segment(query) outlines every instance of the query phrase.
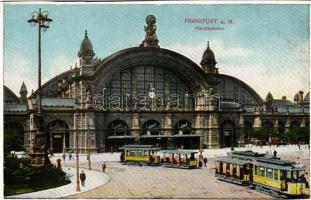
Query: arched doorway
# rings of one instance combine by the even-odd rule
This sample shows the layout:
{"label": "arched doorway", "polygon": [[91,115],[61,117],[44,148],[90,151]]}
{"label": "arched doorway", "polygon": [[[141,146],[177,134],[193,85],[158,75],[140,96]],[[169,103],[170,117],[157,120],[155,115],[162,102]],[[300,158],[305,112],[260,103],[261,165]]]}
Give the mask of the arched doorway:
{"label": "arched doorway", "polygon": [[69,150],[69,127],[66,122],[65,122],[61,120],[54,120],[48,124],[48,130],[49,134],[48,141],[48,148],[52,150],[55,153],[65,152],[65,151]]}
{"label": "arched doorway", "polygon": [[159,122],[155,120],[149,120],[145,122],[144,122],[142,126],[141,139],[141,143],[144,144],[153,145],[159,147],[163,149],[166,148],[167,138],[166,139],[164,135],[163,137],[161,130],[162,131],[161,127],[160,122]]}
{"label": "arched doorway", "polygon": [[225,121],[221,126],[220,146],[225,147],[231,147],[235,146],[236,138],[235,130],[235,126],[233,121],[229,120],[227,121]]}
{"label": "arched doorway", "polygon": [[134,142],[134,137],[130,135],[130,130],[128,125],[125,121],[121,120],[117,119],[119,120],[115,120],[109,123],[107,129],[107,135],[106,146],[107,150],[114,151],[118,151],[119,148],[127,144],[133,144]]}
{"label": "arched doorway", "polygon": [[20,123],[16,122],[12,122],[8,123],[5,123],[4,126],[4,150],[7,151],[19,151],[24,150],[24,128]]}
{"label": "arched doorway", "polygon": [[161,131],[160,123],[158,121],[154,120],[149,120],[145,122],[142,127],[143,128],[142,132],[143,131],[142,135],[148,135],[146,136],[155,135],[159,135],[161,134],[160,130]]}
{"label": "arched doorway", "polygon": [[198,149],[200,146],[200,137],[194,134],[194,129],[193,131],[192,125],[189,121],[185,120],[180,120],[175,124],[174,131],[174,136],[173,134],[175,148],[188,149]]}

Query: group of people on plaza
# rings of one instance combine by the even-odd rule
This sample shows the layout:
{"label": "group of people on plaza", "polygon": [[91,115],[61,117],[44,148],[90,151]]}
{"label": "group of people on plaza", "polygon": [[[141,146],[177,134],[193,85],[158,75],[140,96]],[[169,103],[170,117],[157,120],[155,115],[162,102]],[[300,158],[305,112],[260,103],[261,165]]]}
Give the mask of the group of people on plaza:
{"label": "group of people on plaza", "polygon": [[[69,152],[68,157],[70,162],[72,159],[74,159],[72,155],[72,152]],[[62,156],[64,162],[66,160],[66,156],[67,156],[65,152],[64,152]]]}

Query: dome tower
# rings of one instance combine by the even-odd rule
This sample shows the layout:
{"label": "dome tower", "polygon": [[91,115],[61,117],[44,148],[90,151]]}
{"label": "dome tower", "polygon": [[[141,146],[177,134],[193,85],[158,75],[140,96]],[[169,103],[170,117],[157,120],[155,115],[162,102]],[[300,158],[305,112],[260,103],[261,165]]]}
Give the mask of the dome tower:
{"label": "dome tower", "polygon": [[205,72],[206,73],[213,73],[218,74],[218,68],[216,68],[216,66],[217,62],[216,62],[214,53],[210,48],[209,41],[207,44],[207,47],[203,54],[202,60],[200,64]]}
{"label": "dome tower", "polygon": [[95,54],[93,50],[93,47],[91,42],[88,36],[87,30],[85,30],[85,35],[80,47],[80,49],[78,53],[78,57],[80,58],[80,64],[83,65],[92,65],[93,63],[94,58]]}

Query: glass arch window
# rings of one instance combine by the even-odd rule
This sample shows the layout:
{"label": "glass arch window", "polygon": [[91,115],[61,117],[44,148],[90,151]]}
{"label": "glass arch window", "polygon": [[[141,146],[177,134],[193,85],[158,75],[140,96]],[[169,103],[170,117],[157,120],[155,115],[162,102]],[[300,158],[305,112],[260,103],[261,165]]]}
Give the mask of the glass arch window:
{"label": "glass arch window", "polygon": [[130,133],[127,123],[121,120],[115,120],[111,122],[108,126],[108,136],[125,136],[130,135]]}
{"label": "glass arch window", "polygon": [[219,77],[218,82],[219,80],[219,84],[217,87],[217,92],[222,98],[231,99],[237,100],[241,105],[250,106],[258,106],[259,104],[253,95],[246,89],[244,85],[239,84],[235,81],[229,78],[225,77]]}
{"label": "glass arch window", "polygon": [[155,120],[149,120],[145,122],[142,127],[143,129],[143,130],[142,134],[145,135],[160,135],[161,133],[161,127],[159,122]]}
{"label": "glass arch window", "polygon": [[189,135],[193,133],[192,126],[190,122],[186,120],[181,120],[177,122],[175,126],[175,134],[184,135]]}
{"label": "glass arch window", "polygon": [[[165,105],[170,101],[170,107],[176,110],[183,110],[187,109],[192,110],[194,109],[194,102],[193,98],[189,97],[192,93],[187,83],[181,79],[172,72],[166,69],[153,66],[139,66],[131,68],[122,71],[113,77],[109,84],[107,86],[105,92],[105,105],[109,105],[111,102],[111,97],[115,95],[119,95],[122,108],[126,107],[125,106],[125,102],[128,109],[132,111],[135,107],[135,98],[142,95],[146,97],[145,99],[139,99],[141,100],[145,100],[147,108],[151,107],[151,102],[153,102],[156,108],[160,110],[166,109]],[[152,101],[148,96],[149,92],[154,88],[155,96]],[[145,102],[140,102],[139,105],[140,106]]]}

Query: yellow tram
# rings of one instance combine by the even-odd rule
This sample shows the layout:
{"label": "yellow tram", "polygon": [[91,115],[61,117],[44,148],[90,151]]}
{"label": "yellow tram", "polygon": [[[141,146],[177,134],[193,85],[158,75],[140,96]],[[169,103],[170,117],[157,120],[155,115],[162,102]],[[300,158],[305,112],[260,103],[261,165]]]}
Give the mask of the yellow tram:
{"label": "yellow tram", "polygon": [[302,165],[292,162],[277,159],[273,158],[258,158],[253,164],[253,184],[256,190],[271,194],[272,195],[277,197],[282,196],[286,197],[290,196],[292,197],[303,196],[308,194],[308,189],[306,189],[306,179],[302,177],[303,173],[303,169]]}
{"label": "yellow tram", "polygon": [[251,183],[252,179],[252,175],[251,171],[252,163],[248,161],[244,160],[234,159],[227,158],[229,159],[225,159],[217,160],[216,163],[217,163],[216,170],[216,177],[220,180],[221,180],[238,184],[243,185],[248,185]]}
{"label": "yellow tram", "polygon": [[242,185],[249,185],[256,190],[270,195],[276,197],[292,197],[296,198],[301,197],[309,196],[309,190],[307,187],[306,189],[307,181],[303,175],[303,165],[292,162],[281,160],[278,158],[270,158],[261,156],[252,156],[256,154],[248,152],[246,153],[240,152],[234,153],[233,151],[230,156],[228,153],[228,158],[220,159],[216,161],[216,174],[217,179],[224,181]]}
{"label": "yellow tram", "polygon": [[197,168],[197,165],[198,163],[195,157],[195,154],[199,152],[191,150],[164,150],[160,152],[164,153],[163,154],[163,158],[161,160],[162,166],[168,167],[181,168],[192,169]]}
{"label": "yellow tram", "polygon": [[128,163],[141,163],[153,165],[159,165],[160,163],[160,156],[157,155],[157,152],[161,150],[159,149],[161,148],[153,147],[153,145],[125,145],[121,148],[123,151],[120,157],[121,162]]}

